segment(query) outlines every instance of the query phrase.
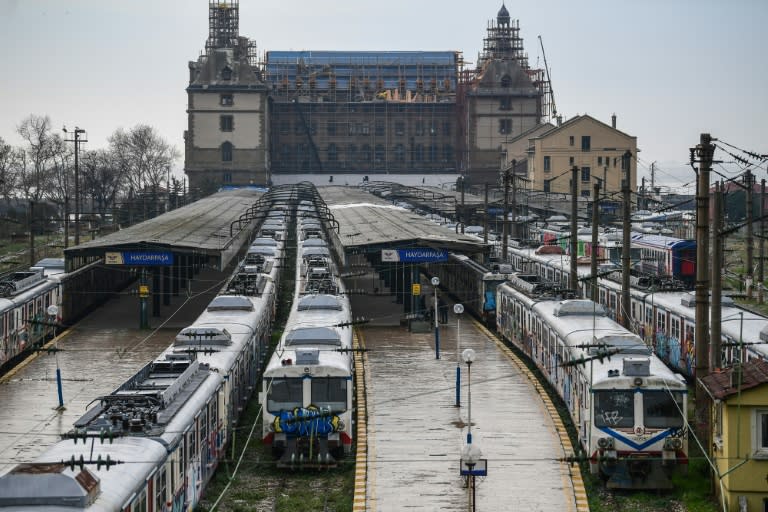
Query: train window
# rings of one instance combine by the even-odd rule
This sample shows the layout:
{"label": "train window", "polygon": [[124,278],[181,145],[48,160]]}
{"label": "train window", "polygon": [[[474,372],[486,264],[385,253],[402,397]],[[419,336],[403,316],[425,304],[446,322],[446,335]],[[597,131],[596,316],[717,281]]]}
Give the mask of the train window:
{"label": "train window", "polygon": [[622,428],[634,426],[634,391],[612,391],[596,391],[594,394],[594,426],[599,427]]}
{"label": "train window", "polygon": [[165,496],[166,492],[166,469],[164,465],[160,470],[156,476],[156,482],[155,487],[156,491],[155,498],[156,510],[160,511],[165,509],[165,504],[166,500]]}
{"label": "train window", "polygon": [[657,324],[656,328],[657,332],[666,333],[666,316],[664,312],[658,312],[657,317]]}
{"label": "train window", "polygon": [[348,381],[344,378],[313,378],[311,382],[311,389],[312,403],[320,409],[329,408],[331,412],[344,412],[347,408],[347,391]]}
{"label": "train window", "polygon": [[267,398],[267,410],[272,413],[304,406],[303,405],[302,379],[296,378],[287,378],[283,379],[273,379],[269,391]]}
{"label": "train window", "polygon": [[651,428],[678,428],[683,426],[684,420],[682,413],[684,396],[682,392],[653,391],[643,393],[644,426]]}
{"label": "train window", "polygon": [[136,497],[131,505],[131,512],[147,512],[147,495],[146,488],[144,488],[137,497]]}
{"label": "train window", "polygon": [[681,331],[681,327],[680,319],[675,317],[671,317],[671,337],[676,340],[680,340]]}

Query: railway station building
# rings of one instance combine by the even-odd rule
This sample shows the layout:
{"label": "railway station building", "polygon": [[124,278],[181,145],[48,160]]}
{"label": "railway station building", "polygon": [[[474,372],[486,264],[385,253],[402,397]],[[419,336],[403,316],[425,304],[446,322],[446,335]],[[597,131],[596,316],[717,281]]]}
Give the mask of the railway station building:
{"label": "railway station building", "polygon": [[209,0],[209,33],[202,56],[189,64],[188,127],[185,133],[185,170],[192,190],[207,194],[222,186],[268,185],[275,174],[319,173],[330,176],[347,173],[382,174],[449,174],[465,177],[467,183],[497,183],[502,163],[502,143],[538,126],[549,113],[549,83],[543,70],[530,67],[518,26],[503,4],[494,20],[488,21],[487,32],[476,67],[467,67],[460,51],[266,51],[259,60],[253,40],[239,35],[239,0]]}

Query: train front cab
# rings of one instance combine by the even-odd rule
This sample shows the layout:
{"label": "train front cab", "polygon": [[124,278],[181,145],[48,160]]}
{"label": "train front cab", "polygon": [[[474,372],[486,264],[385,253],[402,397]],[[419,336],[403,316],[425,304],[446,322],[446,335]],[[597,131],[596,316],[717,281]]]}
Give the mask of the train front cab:
{"label": "train front cab", "polygon": [[[616,389],[609,381],[592,388],[592,427],[590,444],[590,472],[604,479],[608,489],[672,489],[671,476],[675,470],[687,472],[688,457],[687,431],[684,419],[687,415],[686,392],[685,387],[670,389],[660,379],[633,377],[635,387],[626,389],[619,383]],[[617,375],[616,380],[625,380]]]}

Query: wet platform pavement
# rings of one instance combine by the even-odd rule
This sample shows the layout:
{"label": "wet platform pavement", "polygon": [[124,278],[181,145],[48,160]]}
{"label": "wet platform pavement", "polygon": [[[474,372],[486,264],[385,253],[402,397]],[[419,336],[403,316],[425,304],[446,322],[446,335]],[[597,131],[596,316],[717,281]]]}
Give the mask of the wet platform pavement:
{"label": "wet platform pavement", "polygon": [[[361,341],[367,349],[367,478],[365,511],[378,512],[408,510],[463,511],[468,509],[469,492],[459,472],[461,448],[466,443],[470,384],[465,363],[460,362],[461,376],[460,407],[456,407],[457,319],[451,314],[448,323],[440,326],[441,359],[435,359],[435,333],[412,333],[401,327],[369,327],[360,331]],[[579,471],[558,460],[572,452],[563,446],[564,430],[551,405],[538,394],[526,369],[519,368],[512,354],[480,326],[465,315],[461,320],[459,352],[469,347],[475,350],[476,358],[471,369],[471,411],[473,444],[479,446],[487,463],[487,477],[476,477],[476,510],[573,511],[588,510]]]}
{"label": "wet platform pavement", "polygon": [[[139,329],[139,307],[137,297],[127,291],[110,300],[72,328],[59,336],[56,342],[61,350],[57,356],[43,352],[28,359],[0,379],[0,476],[20,463],[30,462],[59,440],[61,435],[71,430],[73,423],[82,416],[95,398],[111,392],[144,365],[169,346],[180,329],[192,323],[220,288],[223,274],[210,270],[203,270],[195,279],[189,294],[182,291],[179,296],[171,298],[171,305],[162,308],[162,318],[149,317],[151,329]],[[56,378],[57,364],[61,371],[64,407],[59,411]]]}

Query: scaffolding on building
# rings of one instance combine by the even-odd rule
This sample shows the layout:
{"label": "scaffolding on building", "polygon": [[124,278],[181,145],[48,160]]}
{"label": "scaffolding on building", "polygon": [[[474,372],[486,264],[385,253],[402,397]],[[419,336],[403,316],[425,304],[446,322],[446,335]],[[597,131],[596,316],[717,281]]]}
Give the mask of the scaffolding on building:
{"label": "scaffolding on building", "polygon": [[227,48],[234,48],[238,45],[239,31],[239,0],[209,0],[209,34],[206,44],[206,53],[209,54],[216,49]]}

